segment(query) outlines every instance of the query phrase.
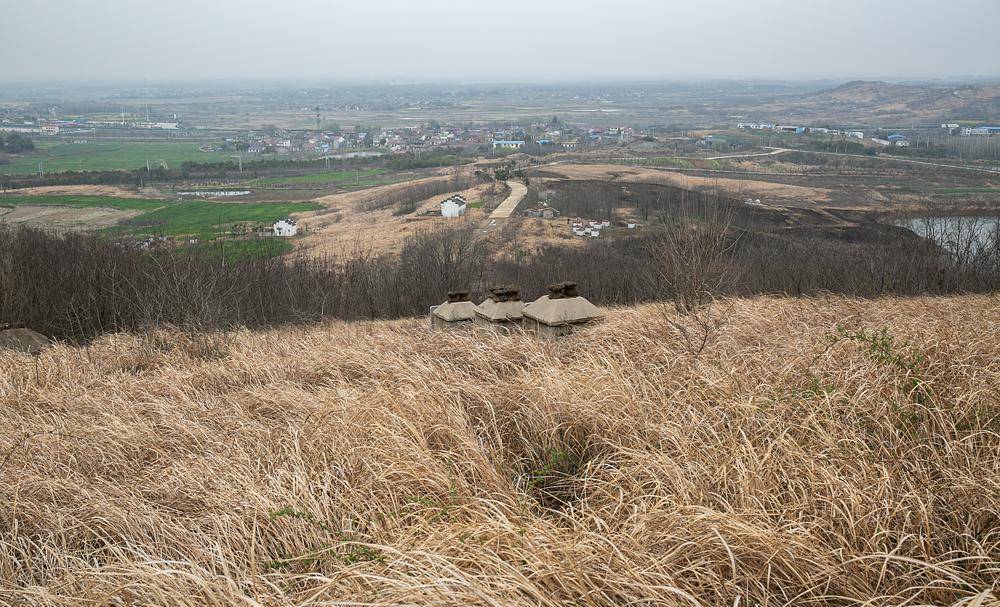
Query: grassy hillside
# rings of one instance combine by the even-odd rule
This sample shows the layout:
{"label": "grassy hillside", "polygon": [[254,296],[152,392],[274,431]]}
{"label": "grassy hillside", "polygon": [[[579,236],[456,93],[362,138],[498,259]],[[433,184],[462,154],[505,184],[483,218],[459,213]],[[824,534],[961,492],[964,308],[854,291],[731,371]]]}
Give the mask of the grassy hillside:
{"label": "grassy hillside", "polygon": [[[755,114],[769,115],[770,119],[789,124],[815,124],[837,123],[875,126],[906,125],[916,122],[929,121],[931,125],[939,121],[969,122],[976,125],[991,121],[990,117],[996,115],[996,105],[1000,99],[1000,86],[994,84],[972,85],[951,85],[944,83],[907,85],[877,81],[852,81],[836,87],[782,98],[778,97],[770,101],[761,99],[754,109]],[[731,108],[747,108],[745,104]]]}
{"label": "grassy hillside", "polygon": [[37,359],[0,351],[0,416],[12,422],[0,426],[0,591],[7,604],[306,605],[575,605],[994,604],[1000,553],[1000,296],[859,301],[836,298],[739,300],[727,305],[726,325],[697,357],[651,307],[614,311],[606,325],[556,344],[470,332],[429,334],[423,320],[327,326],[194,337],[169,332],[103,337],[83,351],[60,345]]}

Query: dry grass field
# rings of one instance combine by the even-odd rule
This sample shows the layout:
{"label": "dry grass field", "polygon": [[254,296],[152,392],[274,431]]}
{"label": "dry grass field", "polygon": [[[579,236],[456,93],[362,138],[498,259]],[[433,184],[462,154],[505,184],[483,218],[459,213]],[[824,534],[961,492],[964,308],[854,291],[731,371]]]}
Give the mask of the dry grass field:
{"label": "dry grass field", "polygon": [[415,212],[404,215],[395,215],[392,207],[375,210],[362,209],[362,202],[383,193],[402,190],[415,184],[421,184],[435,179],[423,179],[414,181],[317,198],[313,201],[324,205],[323,209],[301,215],[301,220],[307,228],[307,234],[299,243],[299,247],[315,257],[333,256],[338,257],[350,256],[360,251],[377,254],[384,253],[399,253],[406,239],[418,232],[426,232],[469,222],[476,224],[482,223],[488,215],[481,207],[470,208],[463,218],[445,218],[440,216],[440,202],[452,194],[461,194],[471,203],[478,203],[487,198],[487,187],[483,185],[431,197],[415,203]]}
{"label": "dry grass field", "polygon": [[16,190],[16,194],[20,196],[32,195],[45,196],[59,195],[64,196],[107,196],[125,198],[158,198],[163,197],[161,193],[151,188],[145,188],[141,190],[109,185],[58,185],[56,186],[42,186],[26,188]]}
{"label": "dry grass field", "polygon": [[589,179],[670,185],[687,189],[712,190],[739,197],[748,196],[783,202],[794,201],[823,202],[829,199],[830,191],[823,188],[803,186],[750,179],[693,175],[669,170],[605,164],[554,164],[541,168],[541,176],[545,178]]}
{"label": "dry grass field", "polygon": [[103,337],[87,347],[56,346],[37,358],[0,351],[0,567],[0,605],[546,605],[997,605],[1000,544],[1000,296],[914,299],[768,298],[722,302],[725,322],[696,356],[654,307],[612,310],[607,323],[552,344],[486,332],[428,333],[423,319],[194,336],[168,331]]}
{"label": "dry grass field", "polygon": [[0,222],[11,224],[24,224],[60,230],[65,229],[94,229],[112,226],[142,214],[137,210],[127,210],[92,207],[78,208],[54,206],[36,206],[24,205],[16,207],[4,207],[0,198]]}

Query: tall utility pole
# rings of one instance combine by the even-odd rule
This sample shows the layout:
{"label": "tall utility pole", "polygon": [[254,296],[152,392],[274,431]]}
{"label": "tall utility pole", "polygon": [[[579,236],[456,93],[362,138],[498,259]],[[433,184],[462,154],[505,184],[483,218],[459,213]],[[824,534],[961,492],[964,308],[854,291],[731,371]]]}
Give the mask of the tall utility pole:
{"label": "tall utility pole", "polygon": [[316,129],[318,133],[320,130],[320,108],[318,105],[315,107],[316,115]]}

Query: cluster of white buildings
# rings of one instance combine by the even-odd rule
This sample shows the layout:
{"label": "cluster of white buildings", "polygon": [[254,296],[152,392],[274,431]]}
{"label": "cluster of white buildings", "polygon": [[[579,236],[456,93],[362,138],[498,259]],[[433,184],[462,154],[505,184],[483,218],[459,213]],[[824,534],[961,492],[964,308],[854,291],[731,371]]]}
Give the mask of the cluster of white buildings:
{"label": "cluster of white buildings", "polygon": [[273,135],[252,132],[244,136],[226,138],[225,143],[230,144],[243,144],[243,150],[247,153],[253,155],[272,153],[280,155],[289,155],[295,152],[303,152],[323,154],[328,154],[345,148],[364,147],[366,133],[357,133],[360,139],[354,138],[349,139],[340,134],[320,132],[308,132],[300,136],[281,131]]}
{"label": "cluster of white buildings", "polygon": [[594,221],[590,221],[588,226],[578,222],[572,223],[572,231],[574,235],[584,237],[592,237],[596,238],[600,236],[602,229],[609,228],[611,225],[610,221],[605,220],[600,222]]}
{"label": "cluster of white buildings", "polygon": [[982,125],[974,127],[963,127],[957,123],[943,123],[940,128],[947,130],[953,135],[960,135],[965,137],[974,136],[996,136],[1000,135],[1000,126],[994,126]]}
{"label": "cluster of white buildings", "polygon": [[14,123],[9,120],[0,121],[0,132],[13,132],[46,136],[54,136],[64,132],[74,133],[91,131],[99,129],[123,129],[128,128],[152,130],[178,130],[181,126],[176,122],[148,122],[134,121],[128,122],[85,120],[61,120],[27,121],[20,123]]}
{"label": "cluster of white buildings", "polygon": [[863,131],[855,130],[850,130],[832,129],[824,127],[812,127],[788,125],[784,125],[772,123],[741,123],[736,125],[739,130],[754,130],[791,133],[800,134],[826,134],[836,136],[840,136],[853,139],[864,139],[865,135]]}
{"label": "cluster of white buildings", "polygon": [[[572,223],[572,232],[575,236],[597,238],[601,236],[602,231],[613,226],[609,220],[600,221],[576,222]],[[629,230],[634,230],[638,228],[638,224],[633,222],[627,222],[620,225]]]}
{"label": "cluster of white buildings", "polygon": [[978,127],[968,127],[962,128],[960,132],[962,136],[1000,136],[1000,126],[980,126]]}
{"label": "cluster of white buildings", "polygon": [[40,124],[30,123],[18,124],[2,123],[0,126],[0,132],[9,132],[25,134],[52,135],[57,135],[60,131],[60,125],[46,123]]}
{"label": "cluster of white buildings", "polygon": [[526,142],[523,140],[495,140],[492,141],[492,146],[494,150],[502,149],[503,150],[511,150],[523,148]]}

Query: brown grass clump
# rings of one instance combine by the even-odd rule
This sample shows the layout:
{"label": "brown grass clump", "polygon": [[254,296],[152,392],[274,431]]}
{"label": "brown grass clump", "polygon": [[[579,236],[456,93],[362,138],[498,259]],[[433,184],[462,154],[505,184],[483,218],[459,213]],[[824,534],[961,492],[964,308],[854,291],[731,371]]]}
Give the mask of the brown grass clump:
{"label": "brown grass clump", "polygon": [[971,296],[936,299],[761,299],[727,302],[729,317],[700,355],[692,356],[651,307],[611,311],[608,322],[558,343],[468,331],[428,333],[423,320],[193,336],[170,333],[108,336],[83,349],[57,345],[37,357],[0,351],[0,577],[0,605],[853,605],[997,605],[1000,548],[1000,296]]}

